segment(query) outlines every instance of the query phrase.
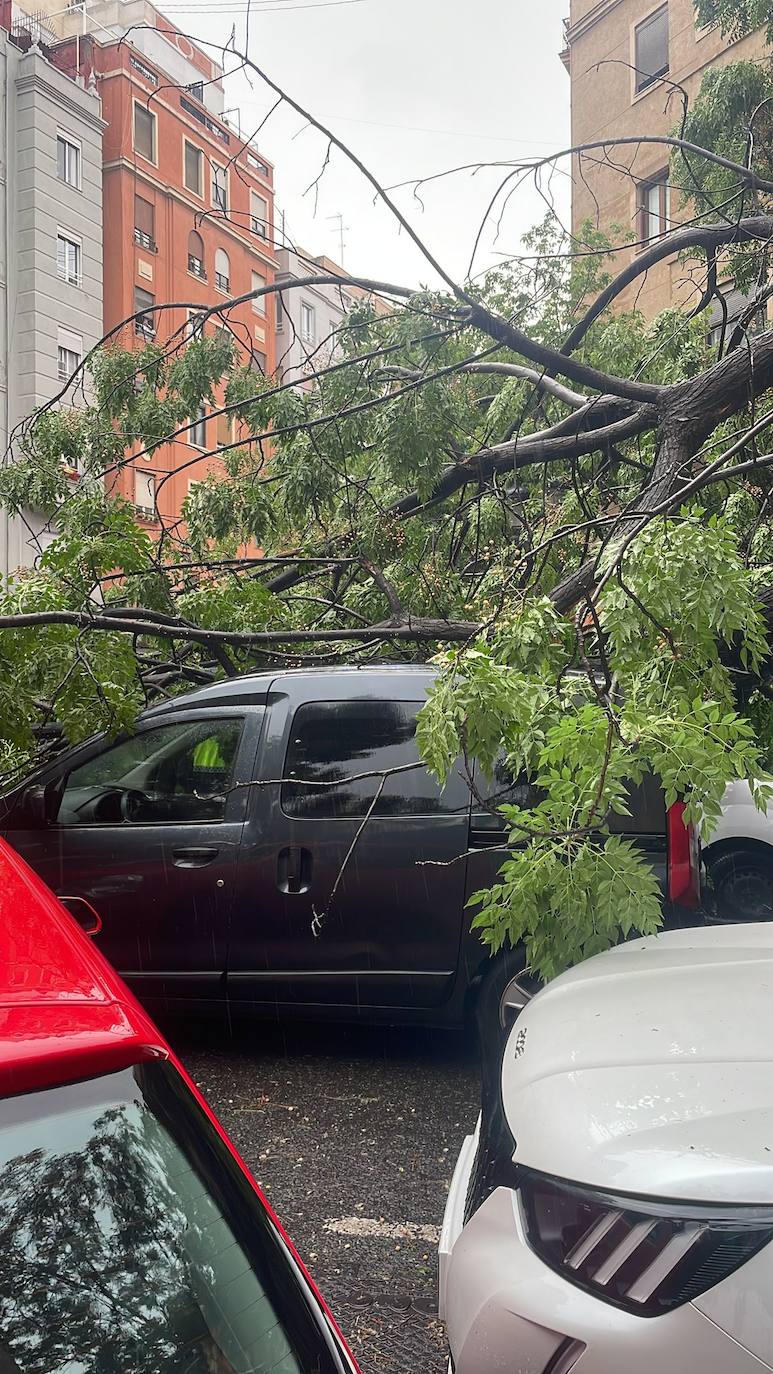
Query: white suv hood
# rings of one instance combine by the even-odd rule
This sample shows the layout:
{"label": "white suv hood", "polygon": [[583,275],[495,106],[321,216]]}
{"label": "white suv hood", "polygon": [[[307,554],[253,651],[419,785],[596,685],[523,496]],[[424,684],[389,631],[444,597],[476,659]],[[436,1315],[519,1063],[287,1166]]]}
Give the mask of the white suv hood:
{"label": "white suv hood", "polygon": [[504,1054],[502,1081],[504,1109],[516,1144],[515,1161],[547,1173],[606,1189],[684,1199],[763,1203],[773,1202],[773,925],[750,924],[671,932],[631,942],[592,959],[556,979],[527,1006],[510,1035]]}

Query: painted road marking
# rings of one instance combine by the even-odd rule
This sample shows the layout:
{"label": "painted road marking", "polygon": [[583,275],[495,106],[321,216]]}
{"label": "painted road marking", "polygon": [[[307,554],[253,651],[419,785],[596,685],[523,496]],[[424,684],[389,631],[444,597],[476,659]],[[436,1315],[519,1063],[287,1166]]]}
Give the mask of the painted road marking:
{"label": "painted road marking", "polygon": [[381,1218],[349,1216],[336,1219],[329,1219],[324,1222],[324,1231],[339,1235],[360,1238],[375,1238],[393,1241],[416,1240],[435,1245],[440,1241],[440,1227],[435,1225],[410,1223],[390,1223]]}

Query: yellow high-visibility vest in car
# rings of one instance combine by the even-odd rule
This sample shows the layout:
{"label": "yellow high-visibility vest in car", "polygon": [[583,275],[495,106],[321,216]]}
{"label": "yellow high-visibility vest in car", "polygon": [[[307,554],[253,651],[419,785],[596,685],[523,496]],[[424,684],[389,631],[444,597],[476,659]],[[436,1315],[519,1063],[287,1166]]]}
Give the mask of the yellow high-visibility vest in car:
{"label": "yellow high-visibility vest in car", "polygon": [[198,769],[224,769],[225,764],[217,737],[210,737],[199,742],[196,746],[193,753],[193,766]]}

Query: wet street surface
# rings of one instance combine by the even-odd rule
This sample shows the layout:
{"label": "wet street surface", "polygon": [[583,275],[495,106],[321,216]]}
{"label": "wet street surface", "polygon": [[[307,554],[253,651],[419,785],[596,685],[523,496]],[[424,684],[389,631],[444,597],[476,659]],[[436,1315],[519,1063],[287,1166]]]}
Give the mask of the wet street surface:
{"label": "wet street surface", "polygon": [[476,1121],[478,1092],[476,1059],[469,1038],[456,1034],[352,1027],[292,1026],[284,1028],[255,1024],[230,1036],[221,1028],[206,1027],[195,1033],[172,1026],[166,1028],[186,1065],[216,1111],[293,1238],[332,1307],[365,1374],[446,1374],[444,1334],[437,1320],[437,1243],[444,1205],[459,1146]]}

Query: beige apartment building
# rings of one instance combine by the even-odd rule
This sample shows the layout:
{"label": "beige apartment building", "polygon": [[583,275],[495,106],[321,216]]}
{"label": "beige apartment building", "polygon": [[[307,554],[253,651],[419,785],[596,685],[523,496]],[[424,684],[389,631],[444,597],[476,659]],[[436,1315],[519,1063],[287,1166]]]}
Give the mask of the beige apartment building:
{"label": "beige apartment building", "polygon": [[[604,139],[669,134],[681,119],[681,93],[668,83],[678,83],[693,101],[707,67],[772,56],[761,30],[736,42],[724,38],[717,28],[699,28],[692,0],[571,0],[565,51],[561,55],[571,79],[571,134],[573,146]],[[595,152],[573,160],[572,223],[574,236],[581,237],[583,224],[589,220],[607,233],[615,225],[635,235],[636,245],[616,255],[616,267],[623,268],[642,248],[690,213],[680,205],[681,195],[668,184],[668,149],[659,145],[634,145]],[[700,294],[702,271],[698,264],[693,272],[682,262],[670,260],[655,267],[620,299],[621,308],[638,307],[648,318],[669,305],[695,303]]]}

